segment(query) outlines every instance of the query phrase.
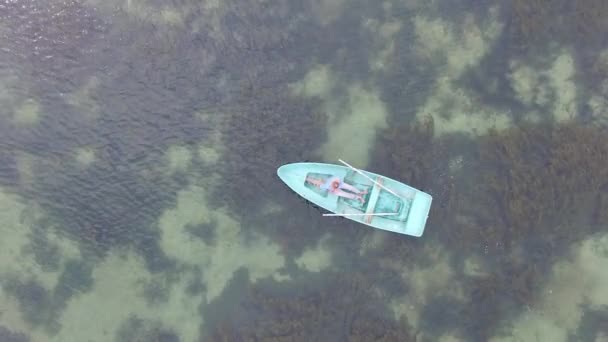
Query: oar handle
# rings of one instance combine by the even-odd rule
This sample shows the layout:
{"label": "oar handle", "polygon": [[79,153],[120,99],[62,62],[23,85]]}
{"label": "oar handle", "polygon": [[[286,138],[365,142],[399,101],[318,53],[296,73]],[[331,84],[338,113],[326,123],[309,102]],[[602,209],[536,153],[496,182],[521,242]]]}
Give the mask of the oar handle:
{"label": "oar handle", "polygon": [[371,178],[349,164],[345,162],[341,159],[338,159],[339,161],[347,166],[353,170],[366,178],[381,188],[389,192],[397,197],[401,197],[391,190],[383,186]]}
{"label": "oar handle", "polygon": [[370,214],[364,213],[353,213],[351,214],[321,214],[324,216],[389,216],[396,215],[399,213],[368,213]]}

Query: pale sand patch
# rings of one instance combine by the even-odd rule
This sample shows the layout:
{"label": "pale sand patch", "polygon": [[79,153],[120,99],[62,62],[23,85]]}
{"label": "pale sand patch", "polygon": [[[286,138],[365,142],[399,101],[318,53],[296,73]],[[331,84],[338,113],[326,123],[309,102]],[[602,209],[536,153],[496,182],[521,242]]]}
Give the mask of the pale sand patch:
{"label": "pale sand patch", "polygon": [[20,332],[29,335],[32,339],[33,342],[41,341],[45,341],[45,336],[38,331],[33,330],[22,318],[18,301],[12,296],[4,292],[2,286],[0,286],[0,324],[15,332]]}
{"label": "pale sand patch", "polygon": [[608,305],[608,268],[608,234],[599,238],[587,240],[580,244],[574,252],[574,261],[565,260],[556,264],[553,269],[553,278],[543,297],[544,301],[543,310],[554,317],[558,325],[570,329],[576,328],[582,314],[579,305],[586,301],[595,306]]}
{"label": "pale sand patch", "polygon": [[527,65],[519,63],[516,61],[510,61],[510,66],[511,72],[509,75],[512,87],[521,102],[528,105],[535,104],[539,104],[544,105],[548,99],[543,96],[538,94],[540,81],[539,79],[540,75],[531,67]]}
{"label": "pale sand patch", "polygon": [[446,253],[442,252],[440,247],[428,247],[424,253],[432,259],[432,264],[428,267],[423,268],[416,266],[412,268],[405,268],[397,261],[392,261],[388,262],[388,267],[392,268],[400,273],[404,282],[407,283],[411,290],[403,297],[392,299],[389,305],[397,319],[404,315],[415,330],[419,323],[419,316],[421,311],[429,300],[439,295],[446,295],[458,299],[464,299],[464,295],[462,290],[462,286],[454,277],[454,273],[449,264],[450,256]]}
{"label": "pale sand patch", "polygon": [[36,162],[36,157],[28,152],[18,151],[16,154],[16,160],[17,168],[19,176],[19,181],[21,185],[29,185],[33,183],[35,175],[34,171],[34,167]]}
{"label": "pale sand patch", "polygon": [[149,306],[142,294],[145,284],[159,280],[147,271],[144,260],[140,256],[130,252],[123,254],[113,252],[93,270],[94,286],[92,291],[72,298],[62,316],[62,328],[58,335],[54,336],[50,341],[85,341],[100,342],[113,340],[117,330],[132,314],[139,318],[154,321],[162,321],[164,326],[171,328],[177,333],[182,341],[195,341],[199,333],[199,326],[202,320],[199,313],[198,307],[202,299],[202,295],[192,296],[187,294],[186,288],[190,279],[186,278],[171,287],[168,302],[160,303],[161,307]]}
{"label": "pale sand patch", "polygon": [[414,25],[417,38],[415,44],[416,53],[418,57],[444,68],[436,81],[434,92],[416,114],[417,120],[425,120],[428,115],[432,115],[434,120],[434,130],[436,136],[451,133],[461,132],[471,135],[484,135],[490,128],[503,129],[511,125],[511,119],[508,112],[502,112],[482,104],[470,93],[457,85],[456,81],[468,69],[477,65],[490,49],[491,45],[500,34],[504,25],[498,21],[498,8],[493,8],[488,12],[488,17],[481,26],[476,24],[473,15],[468,15],[461,27],[457,27],[453,24],[440,19],[431,19],[420,15],[414,18]]}
{"label": "pale sand patch", "polygon": [[[3,109],[7,109],[12,107],[15,103],[15,101],[19,96],[14,90],[23,88],[23,85],[20,84],[20,80],[17,74],[19,71],[6,68],[3,68],[3,70],[0,70],[0,104]],[[0,36],[5,37],[9,37],[12,31],[7,30],[0,22]],[[9,111],[4,110],[0,116],[8,116],[13,113]]]}
{"label": "pale sand patch", "polygon": [[[20,269],[21,275],[27,274],[35,279],[46,289],[51,291],[55,288],[64,269],[66,262],[70,260],[81,260],[82,258],[81,252],[76,243],[58,234],[57,233],[56,229],[50,228],[47,233],[48,244],[56,246],[60,252],[59,258],[58,262],[59,266],[57,271],[49,271],[42,268],[34,259],[34,254],[29,251],[26,253],[22,253],[20,260],[26,264],[20,264]],[[34,245],[29,244],[26,250],[38,247]]]}
{"label": "pale sand patch", "polygon": [[[41,286],[50,292],[56,286],[63,267],[56,271],[46,271],[36,262],[32,253],[27,251],[32,248],[30,237],[32,233],[31,226],[45,214],[39,207],[21,200],[18,196],[10,194],[0,189],[0,236],[3,236],[0,240],[0,325],[4,325],[16,330],[30,334],[34,341],[43,341],[47,340],[44,333],[38,330],[34,330],[23,320],[18,303],[14,297],[4,292],[1,285],[3,280],[16,276],[21,280],[35,279]],[[68,258],[80,258],[80,252],[76,245],[70,241],[57,235],[54,229],[50,229],[47,236],[50,244],[55,244],[60,248],[61,254],[59,262],[61,266]]]}
{"label": "pale sand patch", "polygon": [[539,302],[518,318],[514,323],[512,330],[512,336],[508,338],[496,338],[491,341],[510,341],[516,338],[525,341],[534,341],[538,335],[541,341],[568,341],[568,334],[574,334],[578,328],[583,314],[582,305],[588,303],[594,309],[608,304],[608,274],[606,266],[608,262],[608,234],[600,237],[591,238],[572,247],[572,256],[556,263],[553,268],[551,278],[541,296]]}
{"label": "pale sand patch", "polygon": [[598,57],[596,64],[596,69],[602,72],[608,72],[608,48],[602,50]]}
{"label": "pale sand patch", "polygon": [[319,151],[325,161],[336,162],[340,157],[356,167],[364,168],[368,165],[370,149],[373,146],[377,131],[387,127],[386,119],[388,114],[385,106],[376,92],[368,90],[358,83],[348,87],[348,105],[342,109],[340,115],[329,113],[328,141],[322,145]]}
{"label": "pale sand patch", "polygon": [[[139,21],[163,26],[165,30],[159,30],[156,32],[160,39],[173,39],[175,33],[179,33],[179,30],[185,29],[193,33],[196,33],[204,31],[216,40],[226,40],[225,36],[226,32],[222,32],[221,25],[221,21],[228,11],[236,11],[221,0],[181,1],[160,2],[151,0],[84,0],[88,5],[101,10],[108,15],[112,15],[115,11],[120,11],[128,14],[130,18]],[[202,59],[207,56],[201,56]]]}
{"label": "pale sand patch", "polygon": [[[284,257],[280,253],[280,248],[264,237],[259,237],[245,241],[239,223],[227,215],[227,211],[223,209],[217,210],[209,210],[207,204],[207,190],[201,186],[193,185],[187,189],[178,192],[177,207],[165,211],[161,216],[159,224],[162,231],[161,246],[167,255],[189,265],[198,265],[202,267],[204,280],[207,286],[207,301],[214,299],[220,294],[235,271],[242,267],[246,267],[249,271],[250,279],[254,282],[258,279],[270,276],[280,277],[277,272],[285,263]],[[214,245],[208,246],[199,239],[193,238],[186,229],[186,225],[195,225],[204,223],[211,223],[216,225],[216,236]]]}
{"label": "pale sand patch", "polygon": [[576,115],[576,85],[574,82],[574,78],[576,71],[572,54],[565,49],[555,60],[550,70],[545,73],[549,79],[547,86],[549,86],[556,94],[555,102],[553,104],[553,117],[558,121],[568,121],[573,119]]}
{"label": "pale sand patch", "polygon": [[[434,124],[434,135],[439,136],[444,134],[461,132],[469,135],[476,136],[484,135],[491,129],[503,130],[511,126],[513,123],[509,112],[502,112],[480,103],[470,96],[470,94],[462,89],[454,86],[450,78],[444,77],[437,79],[434,94],[427,101],[417,113],[417,119],[422,120],[429,114],[433,116]],[[449,109],[449,116],[437,115],[433,113],[442,113]]]}
{"label": "pale sand patch", "polygon": [[[416,15],[413,19],[414,27],[416,35],[415,50],[418,57],[428,60],[434,60],[433,56],[442,56],[447,57],[447,53],[446,50],[455,50],[459,47],[455,43],[452,24],[439,18],[434,19],[421,15]],[[458,55],[459,52],[461,56],[463,51],[453,51]],[[477,53],[480,54],[479,50]]]}
{"label": "pale sand patch", "polygon": [[74,241],[67,238],[58,233],[56,229],[50,229],[47,234],[47,238],[50,244],[54,244],[58,246],[61,252],[62,260],[76,259],[80,259],[82,256],[79,246]]}
{"label": "pale sand patch", "polygon": [[407,274],[407,278],[417,296],[422,299],[430,298],[444,292],[446,284],[449,284],[454,274],[449,264],[449,259],[447,255],[443,255],[438,251],[431,251],[434,255],[435,262],[430,267],[424,268],[414,268]]}
{"label": "pale sand patch", "polygon": [[17,126],[30,126],[35,124],[39,122],[40,116],[40,107],[38,103],[33,99],[28,99],[20,104],[14,112],[13,121]]}
{"label": "pale sand patch", "polygon": [[219,118],[213,119],[215,120],[206,119],[202,113],[199,117],[210,125],[210,127],[218,127],[198,146],[198,158],[206,165],[214,165],[219,161],[221,157],[226,151],[225,147],[222,140],[221,128],[219,128],[221,124]]}
{"label": "pale sand patch", "polygon": [[100,82],[96,76],[92,76],[84,85],[83,87],[67,95],[66,102],[77,109],[80,115],[82,115],[91,120],[97,118],[100,110],[99,104],[95,98],[95,92],[99,86]]}
{"label": "pale sand patch", "polygon": [[358,253],[362,256],[372,251],[376,251],[382,248],[383,244],[387,238],[390,238],[390,234],[383,231],[377,230],[373,230],[363,241],[362,239],[361,245]]}
{"label": "pale sand patch", "polygon": [[548,73],[552,87],[557,95],[554,105],[553,117],[558,121],[568,121],[575,118],[577,106],[576,99],[577,91],[574,79],[576,72],[572,55],[569,51],[565,51],[557,57]]}
{"label": "pale sand patch", "polygon": [[170,26],[184,26],[184,14],[180,12],[180,8],[167,6],[159,10],[158,6],[151,5],[145,0],[127,0],[121,8],[126,11],[130,15],[144,21],[151,22],[158,24],[164,24]]}
{"label": "pale sand patch", "polygon": [[[598,122],[605,125],[608,123],[608,80],[603,80],[597,92],[591,96],[588,102],[593,118]],[[608,49],[604,49],[600,54],[594,66],[594,71],[602,75],[608,75]]]}
{"label": "pale sand patch", "polygon": [[[588,104],[591,110],[593,116],[596,120],[605,121],[608,119],[608,95],[602,95],[592,95],[589,100]],[[608,82],[604,82],[607,84],[608,86]]]}
{"label": "pale sand patch", "polygon": [[328,117],[328,139],[317,152],[325,161],[336,162],[338,158],[342,158],[355,165],[362,168],[368,165],[370,148],[373,144],[377,130],[386,128],[387,109],[376,91],[368,89],[362,84],[352,84],[348,86],[348,99],[336,98],[331,97],[331,91],[339,86],[334,79],[330,68],[326,65],[318,65],[307,73],[302,81],[288,85],[294,96],[320,97]]}
{"label": "pale sand patch", "polygon": [[390,57],[394,51],[394,37],[401,30],[402,22],[394,20],[382,23],[375,19],[368,19],[364,22],[363,26],[375,36],[375,44],[380,46],[380,50],[374,51],[370,61],[370,65],[373,71],[381,71],[387,67],[391,62]]}
{"label": "pale sand patch", "polygon": [[170,173],[174,173],[187,170],[187,168],[191,165],[192,157],[192,153],[187,147],[175,145],[168,148],[167,155],[168,165]]}
{"label": "pale sand patch", "polygon": [[285,206],[279,203],[270,200],[266,203],[265,203],[260,211],[261,214],[265,215],[276,214],[282,212],[286,210]]}
{"label": "pale sand patch", "polygon": [[447,76],[456,78],[461,75],[467,68],[478,64],[480,60],[490,49],[490,45],[500,34],[504,25],[498,21],[498,8],[491,8],[482,27],[476,24],[473,14],[467,15],[462,27],[454,27],[454,24],[438,18],[433,19],[420,15],[414,17],[414,26],[417,38],[415,44],[416,53],[424,60],[442,62],[435,57],[447,58]]}
{"label": "pale sand patch", "polygon": [[22,252],[29,244],[31,231],[29,215],[38,215],[31,211],[27,211],[27,204],[15,195],[4,192],[0,189],[0,236],[3,236],[0,240],[0,274],[18,274],[27,277],[36,277],[40,269],[29,254],[23,254]]}
{"label": "pale sand patch", "polygon": [[198,155],[201,161],[208,165],[212,165],[217,163],[219,161],[221,154],[219,153],[217,148],[209,147],[210,146],[201,145],[198,150]]}
{"label": "pale sand patch", "polygon": [[207,10],[219,9],[221,8],[222,0],[204,0],[202,4],[203,8]]}
{"label": "pale sand patch", "polygon": [[601,85],[599,91],[595,94],[591,96],[588,102],[593,118],[598,122],[605,124],[608,122],[608,80],[604,80]]}
{"label": "pale sand patch", "polygon": [[540,112],[535,110],[528,112],[524,118],[523,119],[528,122],[533,123],[540,123],[542,120],[542,116]]}
{"label": "pale sand patch", "polygon": [[467,341],[463,339],[447,333],[447,334],[442,335],[438,340],[438,342],[463,342]]}
{"label": "pale sand patch", "polygon": [[[199,8],[197,10],[201,13],[205,13],[192,22],[190,26],[190,29],[192,33],[206,32],[209,36],[218,41],[222,41],[226,40],[225,34],[228,33],[222,30],[222,20],[227,11],[227,6],[223,6],[223,0],[215,0],[211,1],[207,1],[199,4]],[[215,55],[211,58],[205,58],[211,61],[215,59]],[[200,56],[203,58],[211,56],[211,52],[206,55],[208,56]]]}
{"label": "pale sand patch", "polygon": [[183,24],[184,19],[181,13],[176,10],[168,8],[166,8],[160,11],[160,17],[161,21],[167,24],[175,26],[182,26]]}
{"label": "pale sand patch", "polygon": [[467,114],[461,114],[447,119],[440,117],[434,116],[434,131],[436,136],[449,133],[455,133],[460,132],[475,136],[486,135],[490,129],[504,130],[512,125],[511,117],[507,114],[502,112],[478,113]]}
{"label": "pale sand patch", "polygon": [[[21,222],[21,217],[26,205],[16,197],[0,190],[0,236],[3,236],[0,240],[0,285],[7,276],[20,274],[24,276],[33,276],[37,270],[31,259],[22,257],[21,250],[27,246],[29,242],[30,227]],[[29,331],[29,326],[22,320],[18,304],[15,299],[5,294],[0,286],[0,310],[2,313],[0,316],[0,323],[4,324],[12,328],[24,331]]]}
{"label": "pale sand patch", "polygon": [[335,87],[335,81],[328,65],[320,64],[309,71],[304,78],[304,79],[296,83],[289,85],[290,90],[297,95],[309,97],[320,97],[326,100],[329,96],[329,92]]}
{"label": "pale sand patch", "polygon": [[396,0],[395,3],[403,4],[410,12],[437,13],[438,9],[437,8],[440,3],[439,1],[431,1],[409,0]]}
{"label": "pale sand patch", "polygon": [[[203,110],[201,110],[194,113],[195,118],[205,123],[209,128],[222,127],[221,125],[228,123],[228,118],[230,118],[228,114],[220,112],[214,112]],[[222,136],[221,135],[221,130],[215,130],[212,132],[210,132],[210,136],[209,140],[214,141],[221,141]]]}
{"label": "pale sand patch", "polygon": [[[516,60],[510,62],[510,67],[511,71],[509,76],[512,86],[521,102],[527,105],[549,106],[553,110],[552,114],[555,120],[562,122],[572,120],[577,114],[577,105],[576,101],[577,89],[574,79],[576,71],[571,51],[563,50],[554,60],[550,69],[538,71],[533,67],[527,65],[520,61]],[[538,113],[532,112],[530,120],[534,121],[538,121]],[[555,99],[549,97],[555,95]]]}
{"label": "pale sand patch", "polygon": [[563,342],[569,341],[568,338],[567,331],[562,327],[556,324],[556,322],[535,311],[530,311],[521,315],[519,319],[515,322],[515,326],[512,331],[511,336],[503,336],[493,337],[489,340],[493,342],[532,341],[540,341]]}
{"label": "pale sand patch", "polygon": [[[8,326],[13,330],[27,332],[32,335],[33,341],[111,341],[116,331],[132,313],[143,319],[160,320],[178,333],[183,340],[192,341],[197,338],[200,323],[198,305],[203,300],[202,296],[193,297],[186,295],[186,288],[192,277],[184,277],[183,281],[171,288],[169,296],[169,303],[163,304],[162,310],[149,307],[141,294],[146,283],[157,281],[146,269],[143,260],[137,255],[120,255],[113,253],[93,270],[94,287],[91,292],[77,295],[70,300],[60,320],[62,328],[57,335],[51,338],[41,331],[32,329],[21,317],[19,306],[15,299],[3,292],[0,286],[0,324]],[[37,209],[27,205],[15,196],[0,191],[0,233],[3,237],[0,241],[0,279],[9,275],[18,275],[22,280],[34,278],[46,289],[51,291],[56,285],[62,269],[57,272],[44,272],[33,259],[33,255],[21,252],[28,247],[31,221],[41,216]],[[77,245],[51,231],[48,235],[49,242],[58,245],[62,254],[60,263],[70,258],[81,258]]]}
{"label": "pale sand patch", "polygon": [[464,264],[464,274],[468,276],[478,277],[487,275],[488,271],[480,257],[477,255],[473,255],[466,258]]}
{"label": "pale sand patch", "polygon": [[81,165],[86,167],[93,163],[96,159],[95,155],[95,151],[91,148],[87,147],[83,147],[81,148],[77,148],[75,152],[75,158],[77,162]]}
{"label": "pale sand patch", "polygon": [[332,254],[330,250],[327,246],[327,239],[329,238],[329,234],[322,237],[314,248],[309,248],[304,251],[300,257],[295,260],[295,262],[299,267],[311,272],[319,272],[324,270],[331,266]]}
{"label": "pale sand patch", "polygon": [[312,9],[315,16],[318,22],[323,26],[330,24],[337,18],[342,14],[344,6],[346,2],[345,0],[312,0]]}

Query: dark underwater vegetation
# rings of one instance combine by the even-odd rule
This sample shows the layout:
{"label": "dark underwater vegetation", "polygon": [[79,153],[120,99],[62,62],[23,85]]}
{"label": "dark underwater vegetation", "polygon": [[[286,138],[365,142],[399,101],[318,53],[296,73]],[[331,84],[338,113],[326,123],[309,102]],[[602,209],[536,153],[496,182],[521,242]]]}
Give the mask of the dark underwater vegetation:
{"label": "dark underwater vegetation", "polygon": [[52,298],[50,293],[41,285],[33,279],[22,281],[16,279],[12,279],[8,281],[4,281],[3,287],[5,291],[13,295],[18,301],[22,316],[27,322],[34,326],[42,325],[46,327],[53,325]]}
{"label": "dark underwater vegetation", "polygon": [[[480,60],[453,82],[488,107],[511,111],[513,125],[478,135],[461,133],[437,134],[436,119],[453,115],[450,106],[417,120],[417,111],[433,93],[432,81],[444,71],[414,53],[413,9],[395,0],[388,11],[381,2],[349,1],[335,18],[322,25],[313,13],[320,1],[222,1],[219,14],[196,2],[144,2],[149,13],[131,14],[94,1],[0,3],[0,77],[19,76],[9,87],[15,95],[1,104],[9,114],[32,97],[41,109],[37,123],[27,129],[16,129],[10,114],[0,116],[0,186],[40,205],[47,217],[33,221],[30,242],[21,253],[31,255],[42,271],[59,273],[56,286],[48,288],[29,276],[13,274],[0,280],[1,289],[17,301],[24,322],[52,336],[61,329],[61,314],[72,300],[95,290],[94,268],[113,252],[131,250],[143,257],[147,270],[158,277],[144,283],[141,295],[152,310],[165,311],[176,283],[189,278],[185,291],[195,301],[206,295],[205,268],[182,265],[162,249],[159,219],[164,211],[176,205],[178,192],[208,175],[220,175],[209,189],[211,210],[230,209],[230,215],[240,223],[244,244],[264,235],[279,246],[289,280],[253,279],[246,266],[234,272],[220,296],[209,302],[202,300],[193,324],[200,325],[200,341],[433,341],[450,334],[468,341],[488,341],[539,300],[556,262],[567,257],[570,246],[608,231],[608,127],[596,121],[587,104],[591,93],[601,92],[608,68],[596,51],[606,48],[608,6],[603,1],[518,1],[496,5],[503,30]],[[315,160],[328,136],[329,114],[319,98],[294,95],[288,86],[301,80],[317,64],[329,65],[338,84],[362,83],[377,90],[388,111],[387,127],[378,130],[367,169],[404,182],[435,196],[425,235],[419,239],[378,232],[341,218],[322,218],[321,211],[299,198],[276,178],[276,168],[284,163]],[[522,60],[544,71],[562,46],[572,47],[577,82],[576,107],[578,115],[563,123],[552,120],[553,105],[523,104],[507,77],[510,59]],[[438,260],[430,251],[437,250],[450,266],[452,282],[421,300],[416,324],[394,314],[394,303],[419,295],[413,285],[416,270],[431,268]],[[163,322],[133,315],[112,332],[114,341],[180,341],[180,333]],[[464,1],[420,6],[417,12],[454,23],[462,23],[469,12],[479,21],[495,3]],[[374,71],[369,62],[380,45],[362,24],[365,20],[401,21],[386,68]],[[608,335],[606,308],[587,306],[573,339],[592,341],[600,334]],[[300,268],[295,260],[322,240],[331,252],[331,266],[317,273]],[[214,220],[184,227],[187,237],[211,249],[219,243],[221,224]],[[168,172],[167,152],[172,146],[183,146],[193,157],[184,170]],[[54,230],[78,244],[82,258],[64,258],[60,247],[47,236]],[[28,341],[28,335],[4,324],[0,312],[0,341]],[[223,152],[217,163],[206,162],[195,153],[206,142]],[[95,149],[95,158],[85,168],[73,159],[74,151],[84,146]],[[18,160],[23,153],[33,156],[33,181],[25,180]],[[170,8],[180,14],[174,26],[147,17]],[[466,270],[469,258],[480,260],[478,274]],[[342,101],[348,90],[334,89],[327,96]],[[380,242],[363,254],[360,247],[377,238]],[[525,119],[532,110],[542,119],[532,122]],[[68,96],[88,88],[88,96]],[[554,102],[560,95],[556,90],[547,96]],[[274,203],[284,210],[266,210]],[[221,144],[214,142],[215,133],[221,134]]]}
{"label": "dark underwater vegetation", "polygon": [[144,342],[148,341],[167,342],[179,342],[180,340],[178,336],[169,329],[163,328],[161,323],[148,321],[137,317],[131,317],[126,321],[124,322],[118,330],[115,337],[115,342]]}
{"label": "dark underwater vegetation", "polygon": [[29,342],[30,340],[25,334],[21,333],[12,332],[8,329],[2,326],[0,326],[0,340],[7,342]]}
{"label": "dark underwater vegetation", "polygon": [[598,336],[608,336],[608,312],[605,306],[600,309],[595,309],[589,308],[587,304],[582,319],[582,321],[576,335],[571,338],[579,338],[579,340],[584,342],[589,341],[594,341],[601,338]]}

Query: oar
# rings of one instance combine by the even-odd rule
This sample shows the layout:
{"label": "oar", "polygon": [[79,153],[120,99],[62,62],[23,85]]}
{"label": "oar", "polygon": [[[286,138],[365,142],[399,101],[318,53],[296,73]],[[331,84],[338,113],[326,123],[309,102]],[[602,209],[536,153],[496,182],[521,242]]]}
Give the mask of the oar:
{"label": "oar", "polygon": [[340,162],[344,164],[350,168],[354,171],[358,173],[366,178],[381,188],[385,190],[398,197],[401,197],[391,190],[383,186],[377,182],[349,164],[345,162],[341,159],[338,159]]}
{"label": "oar", "polygon": [[387,216],[396,215],[399,213],[368,213],[370,214],[364,213],[353,213],[351,214],[322,214],[322,216]]}

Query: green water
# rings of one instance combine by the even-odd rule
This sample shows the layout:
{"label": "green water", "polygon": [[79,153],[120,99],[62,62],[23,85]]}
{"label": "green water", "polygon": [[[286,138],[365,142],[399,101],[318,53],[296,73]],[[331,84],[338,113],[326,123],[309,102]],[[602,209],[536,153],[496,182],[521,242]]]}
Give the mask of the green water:
{"label": "green water", "polygon": [[[599,341],[608,338],[608,272],[608,149],[607,145],[608,85],[607,6],[596,0],[547,2],[449,1],[243,0],[213,1],[98,0],[42,1],[0,0],[0,341]],[[340,218],[329,218],[287,188],[275,174],[284,163],[307,161],[337,163],[338,157],[355,166],[405,182],[434,196],[424,237],[416,238],[380,231]]]}

